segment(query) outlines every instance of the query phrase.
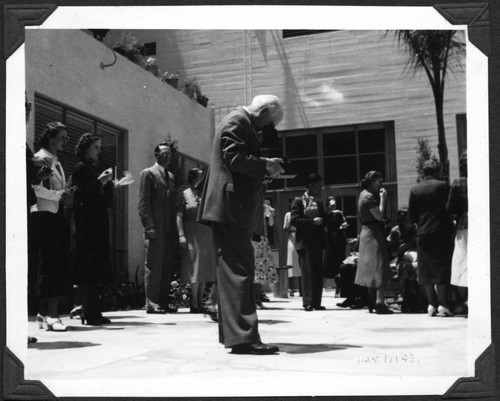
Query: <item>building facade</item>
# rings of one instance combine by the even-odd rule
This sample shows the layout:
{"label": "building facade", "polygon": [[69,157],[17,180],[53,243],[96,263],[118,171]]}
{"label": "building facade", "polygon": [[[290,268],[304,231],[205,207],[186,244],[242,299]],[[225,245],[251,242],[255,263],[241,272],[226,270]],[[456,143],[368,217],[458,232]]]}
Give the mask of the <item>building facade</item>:
{"label": "building facade", "polygon": [[[215,124],[234,106],[249,104],[254,95],[269,93],[277,95],[283,102],[286,116],[278,128],[281,139],[279,153],[286,156],[299,174],[295,180],[275,180],[265,193],[277,210],[277,222],[273,232],[274,246],[280,250],[281,262],[284,256],[284,240],[281,230],[283,216],[287,210],[289,199],[303,192],[305,174],[318,171],[325,179],[324,197],[335,195],[351,226],[348,235],[354,238],[360,228],[355,214],[360,180],[368,170],[379,170],[384,174],[385,186],[389,193],[389,217],[393,220],[398,208],[407,206],[410,187],[416,182],[417,138],[427,139],[433,153],[437,156],[437,125],[433,93],[424,71],[415,73],[407,67],[407,56],[398,43],[394,32],[362,30],[320,31],[248,30],[175,30],[155,31],[135,30],[127,32],[152,48],[160,73],[179,73],[180,82],[187,77],[196,77],[202,91],[209,99],[209,107],[213,108]],[[447,75],[444,104],[444,118],[452,179],[458,176],[458,156],[466,147],[466,86],[464,57],[463,70]],[[105,40],[111,43],[124,35],[125,31],[111,31]]]}

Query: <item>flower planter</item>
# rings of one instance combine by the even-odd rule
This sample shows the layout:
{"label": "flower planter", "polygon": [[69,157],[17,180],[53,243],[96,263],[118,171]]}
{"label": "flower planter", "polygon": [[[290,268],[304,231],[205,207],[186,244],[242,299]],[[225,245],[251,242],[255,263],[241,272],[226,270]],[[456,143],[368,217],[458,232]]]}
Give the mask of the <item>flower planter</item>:
{"label": "flower planter", "polygon": [[197,102],[204,107],[207,107],[208,101],[209,100],[206,96],[202,95],[198,95],[197,98]]}

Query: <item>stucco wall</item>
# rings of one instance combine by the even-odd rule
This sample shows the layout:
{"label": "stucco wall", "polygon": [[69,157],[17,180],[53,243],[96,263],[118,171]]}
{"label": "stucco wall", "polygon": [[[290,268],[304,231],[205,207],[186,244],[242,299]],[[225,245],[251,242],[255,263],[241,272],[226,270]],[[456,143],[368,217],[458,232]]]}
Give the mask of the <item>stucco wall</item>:
{"label": "stucco wall", "polygon": [[[145,70],[119,55],[115,64],[103,70],[100,66],[101,61],[107,64],[113,61],[112,50],[80,30],[26,30],[26,76],[27,94],[30,99],[38,92],[62,103],[121,127],[128,132],[125,144],[125,169],[131,171],[136,180],[127,190],[128,240],[128,262],[129,274],[132,279],[137,266],[143,267],[144,251],[142,239],[142,228],[137,211],[137,198],[140,170],[155,163],[153,152],[154,146],[169,134],[178,141],[179,151],[207,162],[209,155],[213,128],[210,111],[164,83]],[[33,118],[28,128],[28,143],[33,144]]]}

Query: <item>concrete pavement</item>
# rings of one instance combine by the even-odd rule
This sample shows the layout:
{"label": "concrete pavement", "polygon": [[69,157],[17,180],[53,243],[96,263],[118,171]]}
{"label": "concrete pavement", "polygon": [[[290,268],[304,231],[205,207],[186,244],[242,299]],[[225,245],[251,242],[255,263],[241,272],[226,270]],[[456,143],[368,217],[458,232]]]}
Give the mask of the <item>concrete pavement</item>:
{"label": "concrete pavement", "polygon": [[324,292],[325,311],[304,312],[300,298],[271,298],[271,303],[265,303],[266,309],[258,311],[260,332],[264,342],[277,344],[281,352],[277,355],[256,356],[250,355],[232,355],[218,343],[217,325],[202,315],[188,313],[188,309],[181,309],[177,314],[147,315],[144,310],[136,310],[104,313],[113,323],[100,327],[82,326],[78,320],[63,316],[63,321],[72,327],[66,332],[49,332],[38,329],[34,321],[29,322],[29,334],[39,338],[37,343],[29,345],[25,378],[41,380],[56,396],[226,396],[380,394],[443,394],[460,377],[473,376],[467,356],[467,319],[463,317],[446,318],[430,317],[425,314],[408,314],[378,315],[368,313],[367,309],[359,310],[342,309],[334,305],[344,299],[334,297],[334,290]]}

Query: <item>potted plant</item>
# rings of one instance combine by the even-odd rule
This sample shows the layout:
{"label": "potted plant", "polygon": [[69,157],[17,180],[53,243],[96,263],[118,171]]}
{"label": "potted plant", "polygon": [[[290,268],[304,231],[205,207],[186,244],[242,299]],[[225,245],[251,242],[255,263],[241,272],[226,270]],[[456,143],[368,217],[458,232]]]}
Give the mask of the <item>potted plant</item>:
{"label": "potted plant", "polygon": [[161,81],[166,83],[175,88],[176,90],[178,87],[179,73],[178,69],[177,72],[175,74],[167,72],[164,73],[161,78]]}
{"label": "potted plant", "polygon": [[156,63],[156,58],[153,56],[148,56],[150,57],[143,58],[142,63],[143,68],[150,72],[155,76],[158,77],[159,69],[158,71],[158,66]]}
{"label": "potted plant", "polygon": [[204,107],[207,107],[208,101],[209,100],[208,97],[207,97],[200,92],[197,96],[197,102]]}
{"label": "potted plant", "polygon": [[197,94],[200,93],[200,89],[196,77],[186,77],[183,81],[182,86],[180,89],[182,93],[183,93],[187,96],[192,99],[196,99]]}
{"label": "potted plant", "polygon": [[140,64],[143,57],[143,52],[144,44],[140,41],[127,32],[121,35],[120,39],[113,44],[113,50],[127,58],[131,61],[135,63]]}

